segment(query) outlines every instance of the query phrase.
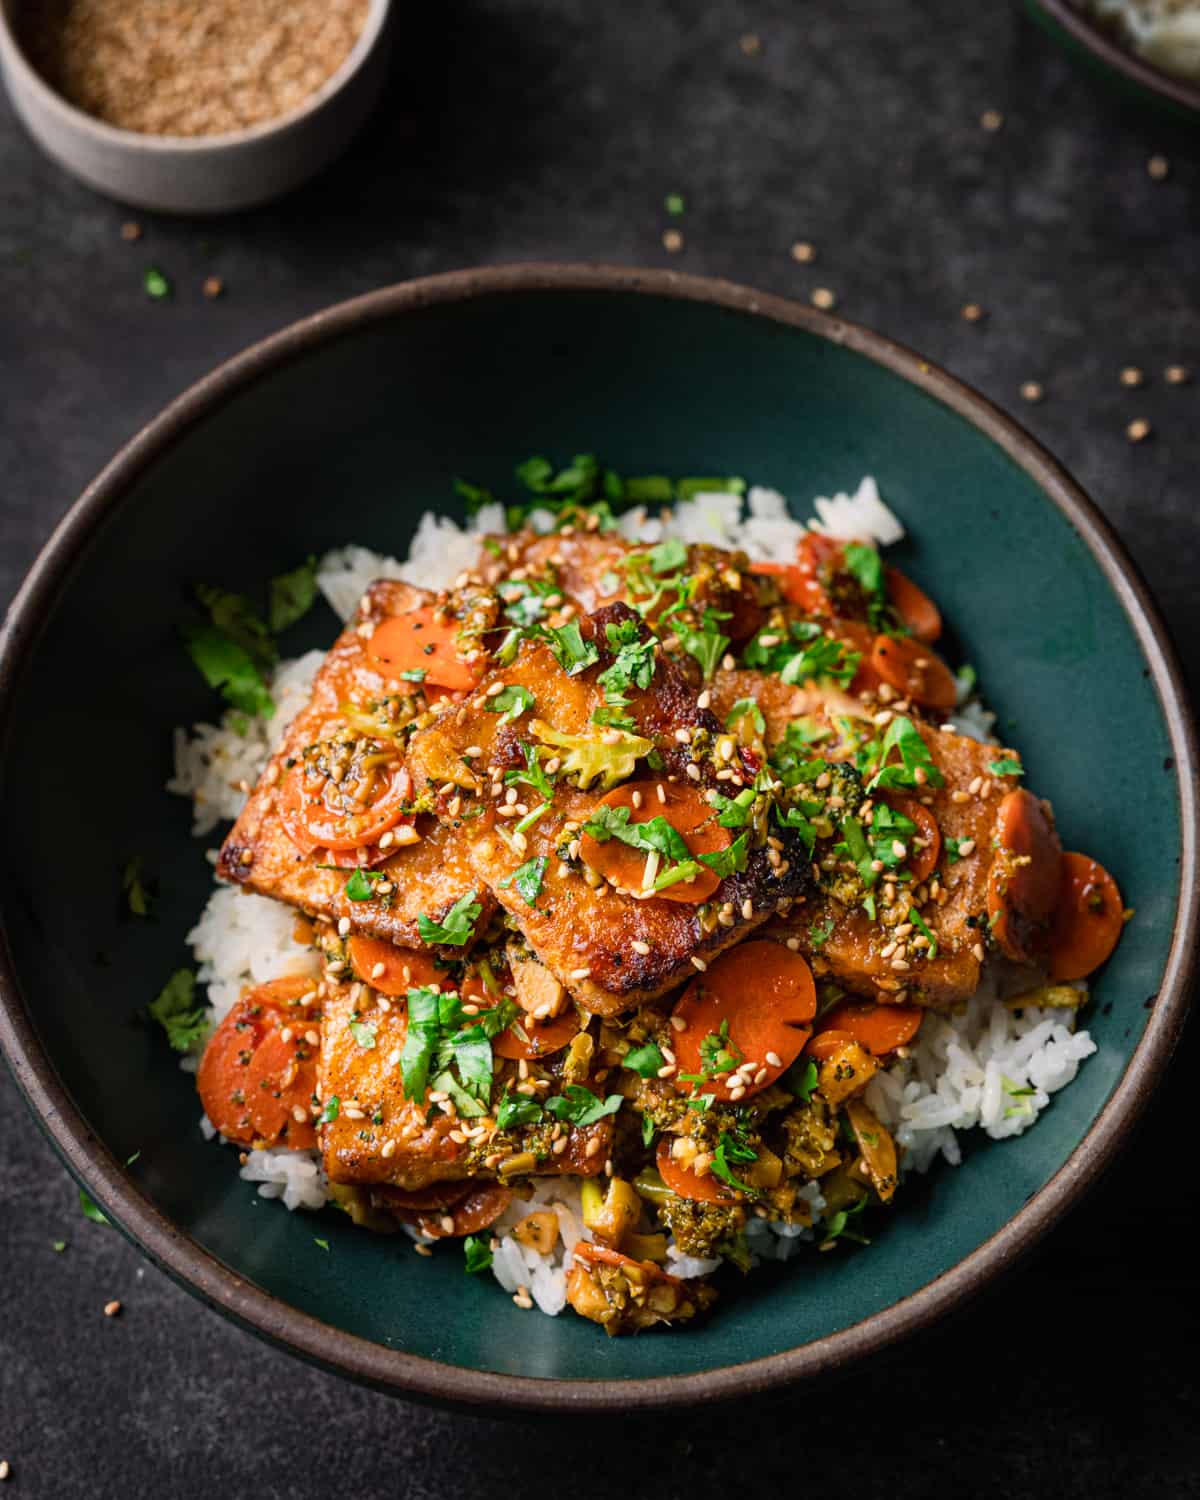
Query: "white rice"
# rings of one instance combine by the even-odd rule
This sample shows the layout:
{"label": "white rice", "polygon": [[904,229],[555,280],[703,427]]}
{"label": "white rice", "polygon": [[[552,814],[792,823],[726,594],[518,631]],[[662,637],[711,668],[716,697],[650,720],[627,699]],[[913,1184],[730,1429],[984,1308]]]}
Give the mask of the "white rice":
{"label": "white rice", "polygon": [[[985,984],[958,1016],[927,1015],[908,1055],[871,1080],[865,1099],[904,1150],[902,1171],[926,1172],[938,1157],[955,1166],[962,1158],[958,1132],[979,1129],[995,1141],[1024,1133],[1096,1048],[1087,1031],[1072,1031],[1073,1011],[1010,1011]],[[306,699],[323,653],[315,652],[278,666],[270,685],[277,707],[272,719],[246,722],[230,712],[219,725],[200,724],[175,733],[175,771],[167,789],[193,800],[193,831],[198,837],[236,816],[269,755]],[[218,884],[188,937],[216,1024],[246,987],[290,973],[320,971],[316,956],[293,940],[294,914],[264,897]],[[517,1199],[494,1227],[493,1275],[510,1294],[524,1286],[540,1310],[554,1316],[565,1307],[565,1282],[575,1244],[591,1235],[583,1226],[579,1186],[574,1179],[546,1178],[533,1182],[531,1199]],[[445,586],[476,561],[479,534],[503,530],[502,508],[488,506],[464,528],[444,517],[424,514],[405,562],[352,546],[329,553],[319,564],[318,585],[337,614],[346,621],[372,580],[397,577],[427,587]],[[637,509],[620,518],[620,529],[629,538],[654,542],[666,536],[746,550],[754,560],[791,556],[806,527],[792,520],[779,492],[754,486],[745,497],[716,492],[676,506],[665,519]],[[320,1209],[328,1200],[328,1186],[316,1151],[250,1151],[239,1175],[265,1198],[279,1198],[289,1208]],[[903,537],[903,529],[868,476],[855,492],[813,502],[819,518],[811,526],[828,534],[886,545]],[[816,1237],[810,1226],[773,1224],[752,1216],[745,1232],[754,1259],[785,1261]],[[559,1222],[559,1239],[548,1257],[520,1245],[511,1232],[526,1214],[551,1208]],[[994,718],[964,681],[954,725],[958,731],[989,742]],[[670,1243],[667,1268],[683,1278],[710,1274],[721,1262],[685,1256]],[[800,1191],[817,1224],[826,1204],[814,1182]],[[555,518],[544,511],[540,529],[550,529]],[[201,1121],[206,1136],[216,1134],[208,1120]]]}

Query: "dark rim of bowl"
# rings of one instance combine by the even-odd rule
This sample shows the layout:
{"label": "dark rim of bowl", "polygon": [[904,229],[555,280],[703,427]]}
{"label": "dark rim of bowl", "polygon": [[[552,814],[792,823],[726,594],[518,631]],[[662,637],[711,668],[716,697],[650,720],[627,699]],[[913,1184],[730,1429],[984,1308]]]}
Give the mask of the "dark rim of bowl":
{"label": "dark rim of bowl", "polygon": [[30,1106],[72,1172],[152,1261],[202,1300],[309,1361],[394,1393],[451,1405],[531,1412],[585,1412],[659,1408],[750,1395],[838,1370],[913,1333],[966,1300],[1034,1244],[1101,1174],[1147,1103],[1182,1029],[1190,983],[1200,965],[1200,881],[1197,876],[1200,770],[1195,729],[1173,647],[1147,588],[1107,522],[1060,466],[1014,422],[977,393],[910,350],[864,328],[781,298],[734,284],[668,272],[600,266],[529,264],[450,273],[378,290],[302,320],[234,357],[187,390],[123,448],[74,504],[46,544],[10,608],[0,640],[0,731],[4,729],[22,662],[65,579],[97,528],[139,476],[188,429],[257,378],[371,324],[426,307],[514,294],[586,292],[658,297],[700,303],[776,323],[848,348],[901,376],[965,418],[1033,479],[1085,542],[1128,616],[1152,676],[1172,740],[1182,827],[1179,903],[1163,980],[1140,1043],[1098,1119],[1061,1169],[1004,1227],[936,1280],[877,1314],[808,1344],[748,1362],[685,1375],[597,1381],[528,1378],[471,1370],[392,1350],[327,1325],[248,1283],[178,1229],[134,1183],[91,1129],[58,1078],[27,1013],[6,940],[0,941],[0,1041]]}
{"label": "dark rim of bowl", "polygon": [[1124,47],[1087,16],[1083,15],[1067,0],[1032,0],[1048,17],[1078,45],[1108,68],[1118,73],[1131,83],[1156,95],[1200,118],[1200,88],[1161,70]]}

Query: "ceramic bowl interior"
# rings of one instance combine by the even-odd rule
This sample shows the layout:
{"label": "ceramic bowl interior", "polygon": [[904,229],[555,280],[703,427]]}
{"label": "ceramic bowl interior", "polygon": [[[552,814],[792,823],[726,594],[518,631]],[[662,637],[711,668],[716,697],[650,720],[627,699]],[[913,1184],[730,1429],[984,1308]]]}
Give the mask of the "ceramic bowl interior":
{"label": "ceramic bowl interior", "polygon": [[1170,74],[1123,46],[1114,35],[1083,14],[1068,0],[1026,0],[1026,8],[1041,26],[1086,67],[1128,98],[1153,107],[1182,121],[1200,126],[1200,84]]}
{"label": "ceramic bowl interior", "polygon": [[[1055,1219],[1110,1156],[1157,1076],[1179,1026],[1195,931],[1195,764],[1180,687],[1149,601],[1097,515],[1050,461],[997,412],[924,362],[861,330],[741,289],[661,274],[528,267],[442,278],[381,292],[298,326],[218,372],[172,408],[100,478],[51,544],[12,613],[0,680],[7,734],[0,763],[0,822],[12,857],[0,866],[0,904],[7,936],[2,1034],[22,1087],[70,1165],[125,1230],[199,1295],[304,1355],[387,1387],[442,1399],[544,1408],[662,1403],[741,1393],[819,1372],[877,1350],[980,1287]],[[514,465],[533,451],[564,458],[593,449],[623,471],[738,473],[781,489],[798,507],[873,474],[911,534],[895,555],[938,599],[951,626],[950,653],[975,664],[1004,734],[1025,751],[1032,785],[1053,800],[1068,847],[1084,847],[1116,872],[1137,917],[1098,984],[1088,1022],[1100,1050],[1020,1142],[971,1144],[964,1164],[911,1184],[869,1248],[810,1257],[733,1284],[705,1327],[612,1341],[581,1319],[521,1312],[488,1278],[467,1278],[457,1246],[419,1260],[403,1242],[366,1234],[335,1212],[289,1214],[238,1179],[234,1154],[202,1140],[193,1083],[139,1013],[188,953],[184,939],[211,886],[186,803],[166,794],[173,726],[212,718],[217,705],[183,655],[176,629],[196,580],[251,591],[305,555],[351,541],[401,555],[423,509],[455,513],[454,476],[511,491]],[[135,852],[162,886],[154,922],[122,920],[118,875]],[[337,626],[323,605],[285,643],[291,651],[328,644]]]}

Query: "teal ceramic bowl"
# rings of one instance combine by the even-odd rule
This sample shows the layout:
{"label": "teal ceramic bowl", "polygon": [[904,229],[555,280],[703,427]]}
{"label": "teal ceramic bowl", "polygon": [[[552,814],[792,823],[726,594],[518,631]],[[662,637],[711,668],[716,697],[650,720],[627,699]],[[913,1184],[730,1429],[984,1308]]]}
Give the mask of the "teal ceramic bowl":
{"label": "teal ceramic bowl", "polygon": [[[876,1354],[975,1293],[1058,1220],[1111,1158],[1159,1079],[1180,1027],[1197,948],[1197,759],[1187,708],[1166,636],[1138,576],[1104,522],[1067,476],[1006,417],[925,361],[863,329],[739,287],[673,275],[597,268],[519,267],[441,277],[381,291],[298,324],[228,363],[167,408],[90,487],[55,534],[10,611],[0,657],[0,816],[11,858],[3,862],[0,1039],[30,1106],[74,1174],[127,1236],[199,1298],[304,1357],[394,1392],[498,1409],[619,1411],[756,1393]],[[383,551],[401,550],[424,507],[452,508],[453,475],[502,488],[530,450],[562,456],[594,449],[628,471],[744,472],[803,503],[874,473],[911,533],[899,561],[933,590],[1044,794],[1053,799],[1068,845],[1085,847],[1115,871],[1137,916],[1099,984],[1089,1022],[1100,1049],[1023,1140],[971,1148],[964,1165],[918,1182],[869,1248],[797,1261],[734,1286],[707,1326],[613,1341],[582,1320],[520,1311],[490,1280],[465,1277],[456,1253],[425,1260],[330,1213],[289,1214],[238,1179],[233,1154],[202,1141],[191,1083],[138,1013],[187,954],[184,940],[211,879],[183,802],[165,796],[172,726],[212,715],[215,705],[179,649],[175,624],[195,579],[251,589],[303,555],[354,539]],[[118,871],[136,850],[163,889],[154,924],[119,920]],[[334,619],[309,619],[307,647],[330,640]]]}
{"label": "teal ceramic bowl", "polygon": [[1122,46],[1114,36],[1083,14],[1068,0],[1025,0],[1026,8],[1036,22],[1085,68],[1125,98],[1191,124],[1200,126],[1200,85],[1172,75]]}

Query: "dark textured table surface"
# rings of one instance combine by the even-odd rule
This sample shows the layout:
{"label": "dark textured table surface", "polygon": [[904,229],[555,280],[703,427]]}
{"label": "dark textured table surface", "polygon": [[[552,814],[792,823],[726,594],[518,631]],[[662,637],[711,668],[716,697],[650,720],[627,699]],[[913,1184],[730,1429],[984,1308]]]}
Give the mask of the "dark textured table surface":
{"label": "dark textured table surface", "polygon": [[[829,287],[843,312],[919,348],[1013,411],[1070,467],[1118,527],[1156,592],[1198,685],[1200,384],[1170,388],[1164,366],[1200,363],[1198,140],[1099,94],[1012,5],[893,0],[679,0],[599,6],[584,0],[459,0],[405,24],[393,87],[369,129],[338,167],[278,207],[207,224],[143,217],[144,237],[132,246],[118,232],[130,214],[82,189],[39,155],[0,103],[0,596],[6,601],[58,518],[109,455],[169,398],[244,344],[326,304],[395,280],[466,265],[550,257],[680,266],[802,297]],[[1192,1040],[1126,1158],[1031,1262],[950,1324],[824,1393],[602,1428],[508,1423],[436,1413],[366,1392],[292,1361],[201,1309],[111,1232],[81,1219],[74,1189],[0,1072],[0,1448],[14,1496],[506,1496],[543,1482],[570,1494],[727,1495],[731,1482],[803,1493],[1109,1496],[1198,1492],[1194,1125],[1186,1075]],[[173,279],[173,300],[149,302],[141,278],[152,263]],[[1136,417],[1152,423],[1152,439],[1134,447],[1124,429]],[[1147,372],[1143,389],[1124,389],[1118,375],[1129,364]],[[1025,405],[1018,388],[1032,379],[1046,388],[1042,404]],[[811,266],[789,257],[797,239],[818,247]],[[666,193],[686,195],[683,219],[665,217]],[[686,242],[671,256],[660,238],[673,221]],[[1165,182],[1146,172],[1153,153],[1171,162]],[[207,275],[226,283],[217,302],[200,295]],[[980,127],[985,108],[1003,112],[1001,130]],[[959,312],[974,301],[987,315],[972,325]],[[125,1304],[119,1319],[101,1315],[109,1297]]]}

